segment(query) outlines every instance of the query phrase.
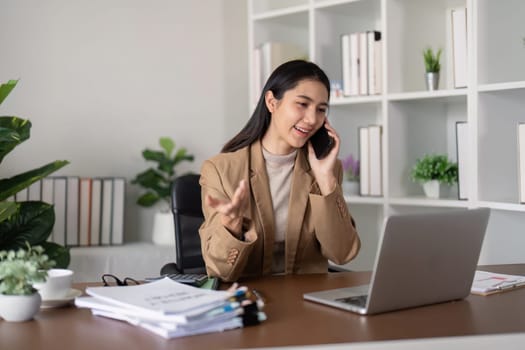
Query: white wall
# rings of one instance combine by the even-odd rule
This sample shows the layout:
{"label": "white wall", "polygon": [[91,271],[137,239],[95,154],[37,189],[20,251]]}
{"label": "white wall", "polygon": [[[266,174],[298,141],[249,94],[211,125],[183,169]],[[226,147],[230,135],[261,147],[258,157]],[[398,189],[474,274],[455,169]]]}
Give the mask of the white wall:
{"label": "white wall", "polygon": [[[158,137],[169,136],[196,156],[196,161],[180,167],[180,171],[198,171],[203,160],[220,151],[221,145],[248,119],[248,102],[246,5],[244,0],[77,0],[0,0],[0,81],[20,78],[19,84],[0,108],[0,115],[15,115],[32,121],[31,138],[8,155],[0,167],[0,179],[58,159],[68,159],[71,163],[55,175],[123,176],[130,180],[149,165],[141,158],[141,151],[146,147],[158,148]],[[125,241],[149,240],[153,210],[147,210],[134,204],[140,189],[128,184],[127,192]]]}

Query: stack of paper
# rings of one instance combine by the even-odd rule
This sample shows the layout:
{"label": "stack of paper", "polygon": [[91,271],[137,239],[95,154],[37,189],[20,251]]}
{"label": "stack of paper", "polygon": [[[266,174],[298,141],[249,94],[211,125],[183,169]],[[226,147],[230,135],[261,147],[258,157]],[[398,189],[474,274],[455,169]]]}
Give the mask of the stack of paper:
{"label": "stack of paper", "polygon": [[168,278],[141,285],[109,287],[91,287],[86,289],[86,293],[91,296],[75,298],[76,307],[91,308],[93,315],[106,317],[128,322],[133,325],[141,327],[166,338],[172,338],[190,335],[222,331],[259,323],[267,317],[261,310],[262,304],[250,299],[250,293],[243,287],[230,291],[218,291],[203,289],[178,283]]}
{"label": "stack of paper", "polygon": [[513,290],[513,289],[521,287],[525,287],[525,276],[517,275],[500,274],[491,272],[481,271],[475,271],[475,275],[471,290],[471,293],[481,295],[488,295],[505,291]]}

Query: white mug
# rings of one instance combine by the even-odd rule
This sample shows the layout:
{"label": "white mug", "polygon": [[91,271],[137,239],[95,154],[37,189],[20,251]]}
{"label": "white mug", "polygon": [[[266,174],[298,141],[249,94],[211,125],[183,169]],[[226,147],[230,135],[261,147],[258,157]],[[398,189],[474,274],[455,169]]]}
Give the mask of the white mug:
{"label": "white mug", "polygon": [[73,277],[73,271],[68,269],[51,269],[47,271],[47,278],[45,282],[34,283],[33,287],[37,289],[43,300],[54,300],[61,299],[67,296],[71,288]]}

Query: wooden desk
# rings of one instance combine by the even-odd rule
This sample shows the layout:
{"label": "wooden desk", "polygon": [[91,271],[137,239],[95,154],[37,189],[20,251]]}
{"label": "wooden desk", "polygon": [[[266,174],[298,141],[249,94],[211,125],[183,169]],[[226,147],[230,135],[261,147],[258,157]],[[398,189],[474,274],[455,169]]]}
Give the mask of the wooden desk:
{"label": "wooden desk", "polygon": [[[464,300],[370,316],[362,316],[306,301],[301,297],[304,292],[368,283],[370,274],[366,272],[350,272],[321,275],[280,276],[244,281],[245,285],[259,290],[268,298],[266,309],[268,320],[258,326],[218,333],[167,340],[126,323],[92,316],[89,310],[72,307],[42,311],[36,316],[36,320],[24,323],[11,323],[0,321],[0,349],[73,349],[77,350],[110,349],[187,349],[240,348],[337,343],[400,339],[525,332],[525,288],[509,292],[486,297],[471,295]],[[525,274],[525,264],[484,267],[490,271],[514,274]]]}

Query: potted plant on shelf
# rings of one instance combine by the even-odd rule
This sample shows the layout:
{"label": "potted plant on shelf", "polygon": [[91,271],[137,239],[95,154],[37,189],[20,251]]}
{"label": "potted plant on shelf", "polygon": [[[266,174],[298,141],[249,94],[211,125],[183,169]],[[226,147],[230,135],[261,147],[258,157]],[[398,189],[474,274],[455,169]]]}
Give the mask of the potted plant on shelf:
{"label": "potted plant on shelf", "polygon": [[175,143],[170,137],[160,137],[159,142],[162,149],[158,150],[145,149],[142,153],[144,160],[156,163],[156,167],[151,167],[140,173],[132,180],[131,184],[136,184],[146,190],[137,200],[137,204],[146,207],[151,207],[160,203],[160,210],[155,214],[152,237],[153,243],[164,245],[174,245],[174,223],[170,208],[171,185],[177,176],[175,168],[178,164],[184,161],[194,161],[194,156],[187,153],[186,149],[182,147],[176,150]]}
{"label": "potted plant on shelf", "polygon": [[416,163],[411,170],[411,176],[413,181],[421,183],[423,187],[426,196],[430,198],[439,198],[439,192],[440,184],[452,185],[458,181],[458,164],[450,161],[446,155],[425,155],[422,159],[417,159]]}
{"label": "potted plant on shelf", "polygon": [[342,165],[344,174],[343,183],[343,193],[350,195],[355,195],[359,193],[359,185],[360,167],[360,163],[358,159],[354,158],[353,154],[349,154],[346,158],[342,159]]}
{"label": "potted plant on shelf", "polygon": [[[12,199],[15,194],[57,170],[70,163],[63,160],[52,162],[40,167],[9,178],[0,179],[0,250],[14,250],[26,247],[26,243],[42,246],[47,256],[56,261],[57,267],[67,268],[70,260],[69,249],[47,240],[52,231],[55,220],[55,215],[53,205],[39,201],[14,202]],[[31,122],[14,116],[0,116],[0,163],[16,146],[29,139],[30,135]],[[11,80],[0,85],[0,105],[17,84],[18,80]]]}
{"label": "potted plant on shelf", "polygon": [[426,75],[426,86],[428,91],[437,90],[439,83],[439,78],[441,66],[440,61],[442,50],[440,47],[435,54],[432,48],[428,47],[423,51],[423,55],[425,67]]}
{"label": "potted plant on shelf", "polygon": [[32,246],[26,241],[26,248],[15,250],[4,250],[0,251],[0,316],[7,321],[11,321],[18,322],[30,320],[39,310],[41,303],[41,297],[37,290],[33,287],[33,283],[46,281],[47,275],[47,270],[54,266],[55,262],[48,257],[41,246]]}

